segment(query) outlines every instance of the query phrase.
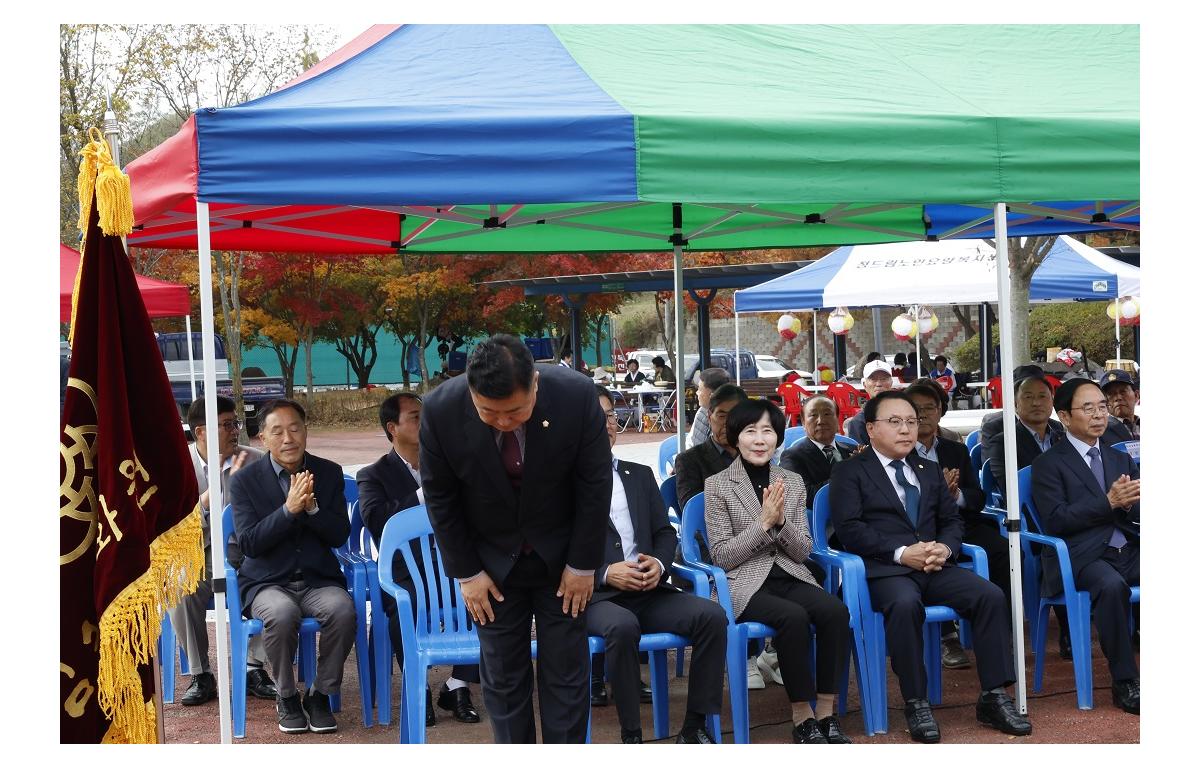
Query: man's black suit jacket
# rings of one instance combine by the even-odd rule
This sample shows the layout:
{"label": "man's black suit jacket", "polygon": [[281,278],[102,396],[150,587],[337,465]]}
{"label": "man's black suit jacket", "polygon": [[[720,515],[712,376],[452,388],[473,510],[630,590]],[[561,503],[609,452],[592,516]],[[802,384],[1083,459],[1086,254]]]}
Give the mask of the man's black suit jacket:
{"label": "man's black suit jacket", "polygon": [[[418,505],[417,493],[419,486],[402,459],[393,448],[373,464],[362,467],[358,472],[356,478],[359,494],[359,512],[377,547],[382,540],[383,530],[388,520],[398,512]],[[393,579],[398,585],[410,579],[409,572],[401,553],[397,550],[393,559]],[[412,548],[414,558],[418,564],[423,562],[414,542]]]}
{"label": "man's black suit jacket", "polygon": [[[1104,554],[1114,530],[1118,526],[1131,542],[1139,537],[1138,528],[1130,523],[1140,522],[1140,504],[1134,504],[1128,512],[1122,509],[1112,509],[1107,497],[1107,488],[1102,491],[1088,465],[1069,440],[1063,439],[1035,460],[1031,468],[1032,496],[1044,533],[1064,539],[1070,556],[1073,575],[1077,577],[1081,569],[1098,559]],[[1104,445],[1100,447],[1106,486],[1110,486],[1122,474],[1139,479],[1138,465],[1126,454]],[[1043,595],[1049,596],[1062,591],[1061,574],[1052,549],[1043,546]]]}
{"label": "man's black suit jacket", "polygon": [[[996,413],[985,416],[981,424],[981,440],[983,461],[990,461],[990,467],[998,488],[1005,492],[1005,467],[1002,413]],[[1014,418],[1013,425],[1016,435],[1018,470],[1029,466],[1042,452],[1036,440],[1026,427]],[[1064,430],[1060,422],[1051,419],[1047,424],[1052,443],[1057,443],[1062,437]]]}
{"label": "man's black suit jacket", "polygon": [[313,474],[314,489],[318,510],[314,515],[288,513],[285,504],[286,498],[267,453],[230,477],[230,494],[236,538],[245,558],[237,573],[245,615],[249,616],[254,597],[265,585],[287,585],[295,571],[301,571],[309,587],[346,586],[345,578],[333,549],[346,543],[350,533],[350,524],[345,500],[342,468],[338,464],[305,452],[302,466]]}
{"label": "man's black suit jacket", "polygon": [[[780,457],[780,468],[799,474],[805,483],[807,503],[811,506],[818,490],[829,481],[832,466],[824,454],[811,439],[805,437],[783,452]],[[850,448],[835,442],[834,447],[843,461],[851,457],[854,453]]]}
{"label": "man's black suit jacket", "polygon": [[1103,445],[1108,446],[1118,443],[1133,440],[1133,436],[1127,425],[1115,417],[1110,415],[1108,419],[1107,427],[1100,440]]}
{"label": "man's black suit jacket", "polygon": [[[653,471],[645,465],[618,460],[617,470],[627,501],[637,550],[657,558],[664,568],[656,587],[676,591],[667,581],[669,568],[678,542],[677,534],[668,519],[666,508],[654,479]],[[608,565],[625,560],[619,533],[610,518],[608,522],[603,564],[596,571],[592,602],[610,599],[622,592],[602,582]]]}
{"label": "man's black suit jacket", "polygon": [[504,468],[494,431],[481,421],[470,397],[466,376],[458,376],[440,385],[424,400],[420,432],[420,466],[426,504],[448,577],[469,578],[484,570],[498,586],[503,583],[526,541],[544,561],[555,580],[566,565],[582,570],[596,569],[602,564],[604,535],[611,497],[612,467],[605,418],[591,380],[561,366],[538,365],[537,398],[526,431],[521,493],[515,493]]}
{"label": "man's black suit jacket", "polygon": [[959,557],[964,526],[938,465],[921,459],[914,451],[904,459],[917,475],[920,489],[918,524],[914,529],[887,473],[892,469],[882,466],[873,448],[869,447],[857,455],[833,467],[829,495],[836,534],[844,551],[859,555],[863,559],[868,579],[909,573],[913,570],[893,561],[895,549],[922,541],[937,541],[949,547],[952,553],[947,566]]}
{"label": "man's black suit jacket", "polygon": [[679,454],[675,459],[676,489],[681,509],[694,496],[703,492],[706,479],[726,469],[730,463],[728,453],[723,457],[724,449],[720,448],[710,439]]}
{"label": "man's black suit jacket", "polygon": [[985,498],[980,484],[979,475],[971,464],[969,452],[964,444],[938,439],[936,446],[938,461],[942,469],[959,469],[958,486],[964,497],[964,506],[957,509],[966,525],[985,523],[990,524],[995,530],[995,523],[980,514],[985,504]]}

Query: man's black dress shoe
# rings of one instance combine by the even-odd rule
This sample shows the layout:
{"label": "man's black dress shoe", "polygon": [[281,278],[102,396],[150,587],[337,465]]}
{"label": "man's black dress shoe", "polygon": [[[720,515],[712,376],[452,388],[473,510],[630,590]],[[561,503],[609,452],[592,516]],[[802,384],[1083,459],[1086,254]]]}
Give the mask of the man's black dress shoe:
{"label": "man's black dress shoe", "polygon": [[936,743],[940,741],[940,729],[934,717],[928,700],[923,698],[914,698],[905,701],[905,715],[910,736],[915,741],[926,743]]}
{"label": "man's black dress shoe", "polygon": [[635,731],[627,733],[623,731],[621,737],[621,742],[624,744],[642,744],[643,742],[642,733],[640,729]]}
{"label": "man's black dress shoe", "polygon": [[639,691],[640,703],[651,703],[653,699],[653,693],[651,687],[647,685],[643,682],[639,681],[640,686]]}
{"label": "man's black dress shoe", "polygon": [[976,710],[977,721],[998,729],[1007,734],[1019,736],[1026,736],[1031,734],[1032,726],[1028,719],[1018,712],[1012,699],[1005,693],[982,692],[977,703]]}
{"label": "man's black dress shoe", "polygon": [[971,661],[962,646],[957,634],[953,634],[942,637],[942,648],[941,657],[943,666],[947,669],[960,669],[970,667]]}
{"label": "man's black dress shoe", "polygon": [[439,707],[452,713],[455,719],[464,723],[480,723],[480,718],[473,706],[470,695],[469,688],[465,686],[450,690],[444,682],[437,701]]}
{"label": "man's black dress shoe", "polygon": [[427,687],[425,693],[426,700],[425,703],[426,712],[425,719],[425,727],[432,727],[436,725],[436,713],[434,708],[431,689]]}
{"label": "man's black dress shoe", "polygon": [[251,668],[247,670],[246,687],[247,692],[257,698],[273,700],[277,698],[277,691],[276,687],[266,671],[262,668]]}
{"label": "man's black dress shoe", "polygon": [[681,730],[676,739],[676,744],[713,744],[715,743],[704,727]]}
{"label": "man's black dress shoe", "polygon": [[851,744],[852,742],[844,733],[836,716],[832,715],[831,716],[818,720],[817,723],[821,733],[830,744]]}
{"label": "man's black dress shoe", "polygon": [[1114,681],[1112,687],[1112,696],[1114,705],[1132,714],[1140,715],[1140,680],[1136,678],[1129,680],[1121,681]]}
{"label": "man's black dress shoe", "polygon": [[217,692],[215,678],[211,672],[201,672],[192,676],[192,682],[180,701],[183,706],[195,706],[203,704],[217,697]]}
{"label": "man's black dress shoe", "polygon": [[608,694],[602,678],[593,677],[591,681],[591,706],[605,706],[609,703]]}
{"label": "man's black dress shoe", "polygon": [[830,743],[820,729],[818,722],[815,718],[808,718],[802,723],[793,726],[792,735],[792,739],[794,743],[803,744],[826,744]]}

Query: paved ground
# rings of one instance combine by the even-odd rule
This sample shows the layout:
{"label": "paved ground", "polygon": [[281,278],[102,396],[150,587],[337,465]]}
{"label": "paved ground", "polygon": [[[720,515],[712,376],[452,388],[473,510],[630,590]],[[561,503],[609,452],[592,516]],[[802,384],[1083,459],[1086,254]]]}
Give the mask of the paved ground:
{"label": "paved ground", "polygon": [[[1051,652],[1042,693],[1030,695],[1029,709],[1035,732],[1028,739],[1015,739],[975,723],[973,706],[979,691],[974,669],[943,671],[944,703],[935,709],[945,743],[1139,743],[1140,719],[1112,707],[1109,675],[1097,641],[1093,642],[1095,710],[1081,711],[1076,708],[1071,664]],[[340,728],[338,734],[287,736],[277,731],[273,702],[250,698],[247,704],[247,736],[241,743],[395,743],[398,739],[399,701],[393,700],[391,726],[363,727],[356,665],[353,657],[346,663],[342,711],[338,716]],[[315,430],[310,434],[309,449],[350,469],[377,459],[388,447],[378,431],[343,432]],[[789,707],[782,687],[771,683],[766,690],[750,692],[751,739],[755,743],[790,743]],[[165,705],[165,730],[168,743],[215,743],[219,741],[218,709],[215,701],[199,707],[184,707],[177,703]],[[889,731],[868,739],[864,734],[856,686],[851,675],[848,711],[842,722],[849,736],[859,743],[909,743],[896,677],[889,673]],[[485,722],[472,725],[458,723],[440,710],[438,724],[427,732],[427,742],[445,744],[491,743],[491,733],[476,685],[472,696]],[[615,451],[620,457],[656,466],[657,446],[667,435],[660,434],[622,433]],[[619,728],[614,707],[593,708],[593,742],[619,743]],[[670,678],[671,730],[678,731],[686,700],[687,678]],[[430,685],[440,686],[449,669],[434,668],[429,674]],[[651,713],[649,704],[642,706],[643,727],[647,737],[651,736]],[[725,740],[731,739],[727,693],[722,718]],[[1032,684],[1033,656],[1029,651],[1026,661],[1027,676]],[[190,680],[177,677],[177,696],[181,696]],[[1050,626],[1048,637],[1057,638],[1056,627]],[[215,631],[210,619],[210,637]],[[215,639],[210,650],[215,655]]]}

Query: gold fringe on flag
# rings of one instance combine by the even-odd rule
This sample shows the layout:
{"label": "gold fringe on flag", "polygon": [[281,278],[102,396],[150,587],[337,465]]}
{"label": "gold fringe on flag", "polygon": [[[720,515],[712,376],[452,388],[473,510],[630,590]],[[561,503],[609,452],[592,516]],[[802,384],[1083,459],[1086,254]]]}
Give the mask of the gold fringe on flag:
{"label": "gold fringe on flag", "polygon": [[204,572],[204,557],[200,509],[198,503],[184,519],[150,543],[150,567],[112,600],[99,619],[100,639],[97,702],[112,725],[106,738],[118,743],[153,743],[157,740],[154,705],[147,706],[137,666],[150,664],[152,654],[161,633],[161,617],[166,610],[176,606],[183,597],[194,592]]}
{"label": "gold fringe on flag", "polygon": [[113,161],[109,145],[98,129],[93,127],[89,129],[90,142],[80,151],[84,158],[77,182],[80,205],[80,217],[78,223],[80,231],[86,233],[93,191],[98,208],[100,228],[105,235],[124,236],[132,232],[133,222],[132,198],[129,179]]}

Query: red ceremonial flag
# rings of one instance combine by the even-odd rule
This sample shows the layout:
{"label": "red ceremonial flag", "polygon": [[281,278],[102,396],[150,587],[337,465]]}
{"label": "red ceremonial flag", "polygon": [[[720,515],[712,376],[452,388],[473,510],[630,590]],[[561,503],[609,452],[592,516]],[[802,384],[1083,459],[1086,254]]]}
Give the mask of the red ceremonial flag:
{"label": "red ceremonial flag", "polygon": [[128,188],[101,138],[89,144],[80,184],[87,226],[71,322],[72,355],[60,433],[60,740],[65,743],[150,743],[156,741],[153,662],[164,610],[194,589],[205,568],[196,481],[162,359],[128,258],[118,235],[129,231],[119,223],[130,205]]}

